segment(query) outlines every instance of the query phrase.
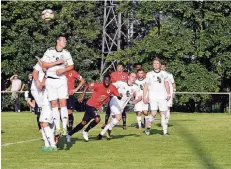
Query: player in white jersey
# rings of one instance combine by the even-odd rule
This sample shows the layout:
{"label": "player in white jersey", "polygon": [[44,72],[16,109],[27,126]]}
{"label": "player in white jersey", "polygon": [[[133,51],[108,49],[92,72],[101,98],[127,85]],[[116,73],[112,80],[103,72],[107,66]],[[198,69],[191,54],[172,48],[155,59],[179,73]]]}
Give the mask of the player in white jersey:
{"label": "player in white jersey", "polygon": [[[51,48],[46,51],[42,59],[41,58],[43,68],[47,68],[46,76],[47,74],[46,84],[46,88],[48,92],[48,98],[51,103],[54,121],[56,128],[56,136],[61,134],[65,136],[66,134],[67,136],[67,128],[68,116],[67,103],[68,93],[67,80],[65,75],[65,71],[66,73],[74,68],[74,64],[71,56],[69,52],[65,49],[64,48],[66,47],[67,39],[66,35],[62,34],[57,37],[56,42],[56,46],[55,48]],[[60,130],[60,114],[58,108],[60,104],[62,122],[63,124],[63,131]],[[58,61],[59,59],[61,63],[57,64],[56,61]]]}
{"label": "player in white jersey", "polygon": [[136,77],[136,73],[133,72],[129,74],[128,80],[127,82],[119,81],[118,81],[112,84],[118,89],[118,91],[120,94],[121,98],[120,98],[113,96],[110,101],[111,118],[111,122],[105,126],[103,130],[101,132],[97,137],[98,139],[102,139],[102,137],[108,130],[107,137],[109,139],[111,138],[110,135],[111,132],[113,127],[117,124],[118,124],[121,119],[122,113],[127,104],[131,99],[133,100],[133,104],[135,104],[141,100],[143,98],[140,96],[139,95],[137,99],[135,99],[137,94],[138,95],[140,94],[140,90],[138,86],[135,83]]}
{"label": "player in white jersey", "polygon": [[[148,122],[148,107],[149,105],[144,103],[142,99],[141,101],[136,104],[135,103],[134,110],[137,114],[137,119],[138,125],[140,132],[142,129],[142,123],[141,125],[142,117],[142,112],[144,113],[145,117],[145,122]],[[138,69],[137,72],[137,81],[136,79],[135,84],[137,84],[140,89],[142,98],[143,98],[143,92],[145,81],[145,74],[143,70],[144,69]],[[145,125],[147,128],[147,123]]]}
{"label": "player in white jersey", "polygon": [[[163,129],[163,135],[169,135],[167,131],[167,127],[168,127],[166,119],[166,114],[168,109],[167,104],[167,100],[171,99],[170,98],[170,89],[168,81],[168,76],[166,72],[161,70],[161,66],[160,59],[156,57],[153,61],[153,66],[154,70],[147,73],[146,78],[146,82],[144,88],[144,103],[148,103],[150,104],[151,114],[149,121],[154,121],[151,119],[154,119],[157,113],[157,110],[159,110],[161,115],[161,122]],[[145,132],[148,136],[150,134],[150,130],[148,127]],[[147,96],[148,93],[148,98]]]}
{"label": "player in white jersey", "polygon": [[[166,116],[167,123],[169,123],[170,115],[170,108],[172,107],[173,103],[173,98],[175,97],[176,87],[176,86],[172,73],[167,72],[168,76],[168,80],[170,87],[170,96],[171,94],[170,98],[167,103],[168,107],[168,110]],[[166,63],[162,63],[161,66],[161,70],[165,71],[167,67],[167,64]]]}
{"label": "player in white jersey", "polygon": [[41,65],[42,64],[38,62],[34,67],[34,70],[32,74],[33,78],[33,80],[31,86],[31,92],[34,98],[38,105],[38,106],[41,110],[41,114],[39,119],[40,125],[42,129],[42,133],[43,139],[45,143],[45,146],[41,148],[41,151],[45,151],[46,152],[51,151],[55,151],[57,150],[54,139],[54,130],[53,117],[50,103],[48,100],[47,92],[44,87],[45,85],[45,76],[44,69],[42,69]]}

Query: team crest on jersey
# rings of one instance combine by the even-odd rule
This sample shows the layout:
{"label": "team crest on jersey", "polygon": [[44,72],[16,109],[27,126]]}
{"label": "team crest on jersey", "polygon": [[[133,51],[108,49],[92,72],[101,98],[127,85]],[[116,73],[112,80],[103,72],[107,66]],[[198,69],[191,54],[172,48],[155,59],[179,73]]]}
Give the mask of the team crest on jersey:
{"label": "team crest on jersey", "polygon": [[110,94],[110,89],[109,90],[108,88],[107,93]]}
{"label": "team crest on jersey", "polygon": [[122,76],[122,79],[125,79],[125,76]]}
{"label": "team crest on jersey", "polygon": [[69,73],[69,77],[72,77],[72,73]]}
{"label": "team crest on jersey", "polygon": [[160,76],[162,79],[164,77],[162,73]]}

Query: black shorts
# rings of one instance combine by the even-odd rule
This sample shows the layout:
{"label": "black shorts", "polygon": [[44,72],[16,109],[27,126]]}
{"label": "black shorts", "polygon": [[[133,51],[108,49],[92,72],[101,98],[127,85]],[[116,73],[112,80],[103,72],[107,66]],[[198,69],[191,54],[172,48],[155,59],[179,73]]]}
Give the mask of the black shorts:
{"label": "black shorts", "polygon": [[96,118],[98,116],[99,118],[99,114],[97,113],[97,109],[94,107],[92,107],[86,104],[86,111],[82,120],[83,121],[89,122],[90,120]]}
{"label": "black shorts", "polygon": [[71,110],[75,110],[76,109],[76,105],[75,100],[76,99],[74,95],[69,95],[69,98],[67,100],[67,109]]}
{"label": "black shorts", "polygon": [[31,92],[32,91],[29,91],[28,96],[28,98],[32,99],[30,100],[35,100]]}

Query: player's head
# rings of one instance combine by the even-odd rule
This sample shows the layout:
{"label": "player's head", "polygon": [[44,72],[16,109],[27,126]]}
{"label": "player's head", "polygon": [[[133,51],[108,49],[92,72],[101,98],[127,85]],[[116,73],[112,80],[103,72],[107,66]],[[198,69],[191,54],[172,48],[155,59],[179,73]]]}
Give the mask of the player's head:
{"label": "player's head", "polygon": [[119,72],[123,72],[124,70],[124,64],[121,62],[119,62],[116,67],[116,71]]}
{"label": "player's head", "polygon": [[31,81],[32,77],[32,75],[33,74],[29,73],[28,77]]}
{"label": "player's head", "polygon": [[137,70],[137,74],[139,79],[143,79],[144,77],[144,70],[142,68]]}
{"label": "player's head", "polygon": [[107,87],[111,84],[111,80],[110,75],[105,75],[103,79],[103,83],[105,87]]}
{"label": "player's head", "polygon": [[135,83],[136,79],[136,73],[134,72],[130,72],[128,77],[128,81],[133,84]]}
{"label": "player's head", "polygon": [[135,69],[137,70],[142,69],[142,64],[140,63],[135,63]]}
{"label": "player's head", "polygon": [[166,62],[162,62],[161,65],[161,70],[164,70],[165,71],[167,67],[167,63]]}
{"label": "player's head", "polygon": [[156,71],[160,70],[161,66],[161,60],[157,57],[153,59],[153,66],[154,70],[158,70]]}
{"label": "player's head", "polygon": [[65,48],[66,46],[67,41],[68,37],[66,34],[61,34],[57,36],[56,39],[56,47],[59,48]]}
{"label": "player's head", "polygon": [[18,74],[16,72],[14,78],[15,80],[18,79]]}

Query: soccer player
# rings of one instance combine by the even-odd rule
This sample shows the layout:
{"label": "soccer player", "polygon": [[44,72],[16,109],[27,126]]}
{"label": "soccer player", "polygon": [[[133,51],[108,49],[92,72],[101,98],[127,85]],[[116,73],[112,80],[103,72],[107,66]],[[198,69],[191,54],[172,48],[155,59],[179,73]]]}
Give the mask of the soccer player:
{"label": "soccer player", "polygon": [[118,124],[121,119],[121,115],[128,102],[132,99],[134,104],[138,103],[143,98],[140,96],[139,95],[137,99],[135,99],[137,94],[138,95],[140,94],[140,90],[138,86],[135,83],[136,77],[136,73],[132,72],[129,74],[128,81],[126,82],[118,81],[112,84],[115,85],[119,92],[121,97],[121,99],[119,99],[116,97],[112,97],[110,104],[111,116],[112,118],[110,123],[106,125],[99,135],[97,137],[99,140],[102,139],[103,135],[107,132],[107,138],[110,139],[111,137],[110,135],[113,127],[117,124]]}
{"label": "soccer player", "polygon": [[44,70],[41,66],[41,63],[38,62],[34,67],[34,70],[32,74],[33,78],[33,80],[31,86],[31,92],[34,98],[38,105],[38,106],[41,110],[40,118],[39,118],[41,129],[42,127],[42,133],[43,139],[45,143],[45,146],[41,148],[41,151],[48,152],[57,150],[54,139],[54,128],[52,111],[50,103],[48,99],[47,92],[44,88],[45,84],[45,68]]}
{"label": "soccer player", "polygon": [[[74,118],[72,110],[76,107],[74,94],[85,84],[85,80],[77,71],[73,70],[66,72],[66,75],[68,83],[68,91],[69,97],[67,101],[68,117],[68,128],[67,126],[68,132],[72,130],[73,125],[74,121]],[[78,80],[80,82],[76,88],[75,87],[75,81]]]}
{"label": "soccer player", "polygon": [[[134,110],[137,114],[137,119],[138,125],[140,132],[142,129],[142,121],[141,123],[142,117],[142,112],[144,113],[145,117],[145,121],[148,122],[148,104],[145,104],[141,99],[141,101],[136,104],[135,103]],[[141,92],[141,95],[143,99],[143,92],[145,81],[145,74],[143,70],[144,69],[138,69],[137,72],[138,77],[136,81],[135,80],[135,85],[136,83],[139,87]],[[146,124],[145,126],[147,126]]]}
{"label": "soccer player", "polygon": [[[170,95],[171,95],[169,100],[167,102],[168,108],[168,112],[167,110],[166,116],[167,124],[169,123],[170,115],[170,110],[173,104],[173,98],[175,97],[176,87],[176,86],[172,73],[166,71],[168,75],[168,80],[170,87]],[[166,63],[162,63],[161,66],[161,70],[165,71],[167,67],[167,64]]]}
{"label": "soccer player", "polygon": [[[166,114],[168,109],[167,104],[167,100],[171,99],[170,98],[170,89],[168,81],[168,76],[166,72],[161,70],[161,63],[159,58],[155,58],[153,61],[153,71],[148,72],[146,78],[146,82],[144,86],[144,95],[143,93],[144,99],[144,103],[150,103],[151,115],[149,118],[150,123],[151,122],[155,120],[154,119],[157,113],[157,110],[159,110],[161,115],[161,122],[163,129],[163,135],[167,136],[168,135],[167,129],[168,127],[166,119]],[[147,128],[145,132],[148,136],[150,133],[150,128]],[[147,96],[148,93],[148,98]]]}
{"label": "soccer player", "polygon": [[[65,49],[67,41],[67,36],[64,34],[62,34],[56,37],[56,46],[48,49],[41,60],[42,62],[42,67],[47,69],[46,73],[47,77],[46,82],[46,88],[48,92],[48,98],[50,102],[51,102],[54,121],[56,128],[56,136],[59,135],[67,135],[68,112],[67,107],[68,90],[67,85],[67,80],[65,74],[66,72],[70,71],[74,68],[74,64],[71,56],[69,52]],[[60,125],[60,114],[58,108],[59,104],[60,105],[61,115],[63,127],[63,129],[61,132]],[[58,60],[62,60],[57,64]]]}
{"label": "soccer player", "polygon": [[105,103],[108,101],[110,96],[120,97],[118,91],[115,86],[111,84],[111,80],[109,75],[105,75],[107,76],[104,76],[103,83],[93,83],[89,84],[85,87],[82,95],[80,99],[79,98],[79,102],[83,102],[82,101],[87,90],[89,88],[93,90],[93,92],[86,104],[86,111],[82,120],[72,131],[70,131],[66,137],[67,138],[67,142],[70,143],[71,141],[71,136],[75,133],[79,131],[87,124],[91,121],[91,122],[87,127],[82,133],[85,140],[86,141],[88,141],[88,134],[89,130],[96,126],[100,121],[101,120],[100,117],[97,112],[103,105]]}
{"label": "soccer player", "polygon": [[[118,81],[127,81],[128,79],[128,75],[125,71],[124,73],[124,66],[121,62],[119,63],[118,63],[116,67],[116,71],[111,73],[111,79],[112,83],[114,83]],[[102,125],[102,130],[108,123],[108,121],[111,113],[109,103],[110,105],[110,101],[109,101],[106,112],[105,117],[105,122],[103,126]],[[127,112],[123,111],[122,116],[123,123],[123,127],[121,128],[126,129],[126,113]]]}

